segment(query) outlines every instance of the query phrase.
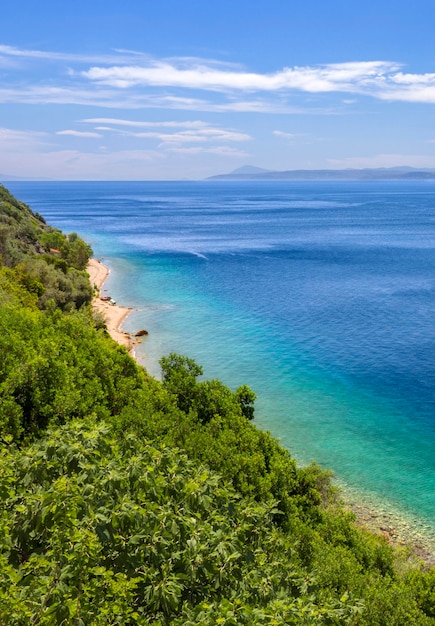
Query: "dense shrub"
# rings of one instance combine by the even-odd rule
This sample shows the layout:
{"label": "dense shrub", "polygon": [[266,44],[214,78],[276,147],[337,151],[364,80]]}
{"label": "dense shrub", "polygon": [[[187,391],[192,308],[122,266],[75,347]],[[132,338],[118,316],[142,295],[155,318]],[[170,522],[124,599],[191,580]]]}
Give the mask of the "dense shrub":
{"label": "dense shrub", "polygon": [[164,447],[160,449],[130,437],[114,439],[104,425],[94,426],[75,422],[61,430],[48,432],[44,439],[18,454],[5,453],[0,462],[0,492],[3,496],[3,514],[0,536],[0,621],[9,624],[35,623],[60,625],[74,623],[97,624],[119,623],[206,624],[232,623],[243,624],[349,624],[362,610],[361,605],[349,597],[338,599],[317,584],[294,559],[291,540],[275,529],[272,522],[273,506],[242,499],[205,468],[192,463],[183,455]]}

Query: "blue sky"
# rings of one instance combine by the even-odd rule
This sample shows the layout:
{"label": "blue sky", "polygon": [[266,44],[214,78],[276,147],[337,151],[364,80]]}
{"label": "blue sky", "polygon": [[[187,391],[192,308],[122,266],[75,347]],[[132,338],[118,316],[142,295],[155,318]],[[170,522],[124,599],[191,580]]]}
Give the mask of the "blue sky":
{"label": "blue sky", "polygon": [[435,167],[435,47],[433,37],[435,6],[434,0],[394,1],[307,0],[303,3],[290,0],[222,0],[210,3],[194,0],[92,0],[71,2],[22,0],[2,7],[0,49],[0,175],[58,179],[199,179],[249,164],[271,169],[301,169],[398,166]]}

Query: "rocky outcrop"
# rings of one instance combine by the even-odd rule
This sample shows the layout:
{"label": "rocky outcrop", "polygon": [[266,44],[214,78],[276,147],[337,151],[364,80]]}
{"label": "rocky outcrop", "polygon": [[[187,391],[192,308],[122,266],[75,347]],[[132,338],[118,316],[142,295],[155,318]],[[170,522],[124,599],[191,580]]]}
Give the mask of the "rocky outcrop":
{"label": "rocky outcrop", "polygon": [[135,333],[135,337],[141,337],[145,336],[149,334],[147,330],[141,329]]}

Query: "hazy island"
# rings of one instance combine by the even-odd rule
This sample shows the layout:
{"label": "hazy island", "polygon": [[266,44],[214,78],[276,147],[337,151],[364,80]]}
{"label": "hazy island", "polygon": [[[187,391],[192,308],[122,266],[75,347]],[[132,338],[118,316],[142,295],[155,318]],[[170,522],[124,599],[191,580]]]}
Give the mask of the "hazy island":
{"label": "hazy island", "polygon": [[45,223],[45,219],[0,187],[0,450],[0,493],[2,500],[0,523],[0,623],[7,625],[42,624],[151,624],[172,625],[261,624],[394,626],[435,624],[435,571],[416,559],[408,547],[391,547],[387,536],[377,536],[357,526],[354,515],[341,505],[328,473],[313,464],[302,469],[276,440],[253,424],[255,394],[246,384],[233,391],[219,381],[202,379],[202,367],[189,358],[174,353],[161,359],[162,383],[153,378],[109,335],[104,313],[91,305],[97,294],[86,270],[93,250],[76,234],[65,234]]}
{"label": "hazy island", "polygon": [[385,168],[341,169],[309,169],[274,171],[252,166],[243,166],[229,173],[211,176],[206,180],[278,180],[313,181],[317,180],[322,181],[347,181],[414,180],[435,180],[435,169],[415,168],[404,166]]}

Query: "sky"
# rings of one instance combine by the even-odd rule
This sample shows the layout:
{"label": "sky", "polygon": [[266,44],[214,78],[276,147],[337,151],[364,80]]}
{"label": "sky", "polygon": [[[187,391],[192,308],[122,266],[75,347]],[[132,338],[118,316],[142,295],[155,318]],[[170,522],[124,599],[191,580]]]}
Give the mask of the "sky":
{"label": "sky", "polygon": [[8,2],[1,10],[0,53],[0,180],[12,177],[64,180],[162,180],[201,179],[249,165],[275,170],[409,166],[435,168],[435,47],[433,35],[435,4],[432,0],[364,0],[266,0],[220,0],[216,2],[193,0],[75,0],[67,3],[51,0]]}

